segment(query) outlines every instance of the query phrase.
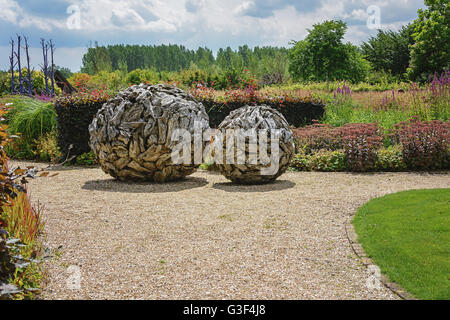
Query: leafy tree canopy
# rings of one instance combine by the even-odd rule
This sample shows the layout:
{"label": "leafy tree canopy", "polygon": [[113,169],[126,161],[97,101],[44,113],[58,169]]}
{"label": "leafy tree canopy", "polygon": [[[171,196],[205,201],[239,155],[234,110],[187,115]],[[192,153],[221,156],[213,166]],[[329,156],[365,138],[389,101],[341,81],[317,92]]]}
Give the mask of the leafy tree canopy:
{"label": "leafy tree canopy", "polygon": [[305,40],[296,42],[290,53],[290,72],[295,80],[311,81],[346,80],[356,82],[364,80],[370,68],[370,64],[363,58],[358,48],[350,43],[344,43],[343,40],[347,27],[345,22],[338,20],[333,20],[313,25],[313,29],[308,29],[308,34]]}
{"label": "leafy tree canopy", "polygon": [[450,10],[448,0],[425,0],[425,4],[428,9],[418,11],[418,17],[413,24],[413,32],[412,36],[415,43],[411,48],[411,68],[407,71],[411,80],[425,80],[431,74],[435,72],[439,73],[444,71],[450,69]]}
{"label": "leafy tree canopy", "polygon": [[406,72],[410,62],[410,47],[413,43],[412,33],[413,31],[412,25],[408,25],[397,32],[389,30],[388,31],[378,30],[378,33],[376,37],[372,37],[361,45],[362,52],[366,60],[368,60],[376,71],[381,71],[388,72],[396,76],[402,77]]}

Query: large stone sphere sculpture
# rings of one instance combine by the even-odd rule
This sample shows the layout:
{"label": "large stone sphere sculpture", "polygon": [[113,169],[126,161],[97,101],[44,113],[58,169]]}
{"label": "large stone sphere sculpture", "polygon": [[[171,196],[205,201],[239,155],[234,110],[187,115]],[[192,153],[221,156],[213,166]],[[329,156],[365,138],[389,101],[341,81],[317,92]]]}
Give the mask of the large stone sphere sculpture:
{"label": "large stone sphere sculpture", "polygon": [[[103,105],[89,127],[90,135],[90,146],[100,162],[103,171],[120,180],[140,180],[162,182],[180,179],[195,172],[199,165],[194,163],[193,155],[194,149],[192,144],[191,163],[173,163],[171,154],[176,145],[183,141],[181,136],[177,141],[172,141],[172,134],[176,129],[185,130],[193,136],[196,125],[197,130],[205,130],[209,128],[209,118],[205,111],[204,106],[182,90],[168,85],[142,85],[133,86],[123,91]],[[195,139],[191,139],[193,144]]]}
{"label": "large stone sphere sculpture", "polygon": [[[233,182],[243,184],[259,184],[273,182],[286,171],[294,154],[294,143],[293,134],[284,116],[279,112],[266,105],[260,106],[247,106],[233,111],[220,125],[218,129],[222,137],[223,155],[223,159],[222,164],[218,163],[217,165],[220,171],[225,177]],[[246,138],[238,145],[237,138],[234,139],[234,146],[227,146],[227,138],[227,130],[236,134],[253,131],[256,132],[257,137],[253,140]],[[239,156],[242,158],[245,153],[245,163],[239,163]],[[267,146],[266,152],[261,153],[262,146]],[[235,163],[227,163],[227,152],[229,158]],[[251,145],[256,143],[257,147]],[[252,153],[253,158],[249,157]],[[255,149],[257,152],[255,156]]]}

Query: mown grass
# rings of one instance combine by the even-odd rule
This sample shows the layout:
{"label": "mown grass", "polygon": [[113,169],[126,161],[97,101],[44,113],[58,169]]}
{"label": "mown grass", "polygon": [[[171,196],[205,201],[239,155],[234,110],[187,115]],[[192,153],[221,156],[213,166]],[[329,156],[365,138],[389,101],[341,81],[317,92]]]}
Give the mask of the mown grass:
{"label": "mown grass", "polygon": [[434,190],[418,190],[402,192],[375,199],[371,201],[359,209],[353,221],[358,238],[365,251],[388,277],[419,299],[450,299],[450,189],[436,189]]}

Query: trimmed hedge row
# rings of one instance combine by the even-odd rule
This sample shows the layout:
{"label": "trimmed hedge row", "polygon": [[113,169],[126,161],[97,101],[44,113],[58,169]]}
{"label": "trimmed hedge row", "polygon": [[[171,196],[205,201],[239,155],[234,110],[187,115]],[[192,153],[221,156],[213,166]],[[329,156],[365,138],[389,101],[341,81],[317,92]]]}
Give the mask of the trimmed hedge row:
{"label": "trimmed hedge row", "polygon": [[[320,120],[323,116],[325,112],[325,106],[322,104],[314,102],[297,101],[289,102],[285,101],[282,103],[274,99],[267,98],[263,100],[258,101],[258,104],[265,104],[282,113],[289,124],[298,127],[312,124],[314,120]],[[255,103],[249,103],[240,101],[223,103],[224,102],[219,102],[213,99],[205,98],[207,99],[198,99],[204,106],[210,118],[210,125],[212,128],[220,126],[220,124],[231,111],[238,109],[246,105],[257,104]]]}
{"label": "trimmed hedge row", "polygon": [[88,128],[97,112],[102,106],[104,102],[96,102],[83,104],[64,105],[57,101],[55,104],[55,108],[57,115],[58,143],[64,160],[68,155],[73,156],[78,156],[91,151],[89,144],[90,135],[89,134]]}
{"label": "trimmed hedge row", "polygon": [[[88,128],[97,112],[110,97],[107,93],[100,91],[96,91],[88,93],[83,92],[68,96],[63,96],[57,99],[55,103],[55,108],[57,115],[57,125],[59,136],[59,145],[63,158],[67,158],[68,152],[72,156],[78,156],[90,151],[89,143],[89,133]],[[281,112],[286,118],[289,124],[298,127],[310,124],[315,120],[323,117],[325,110],[325,106],[315,101],[286,100],[281,103],[278,99],[268,97],[263,99],[259,99],[258,102],[246,102],[241,100],[225,102],[221,102],[209,97],[204,99],[197,96],[196,99],[204,105],[210,119],[210,126],[213,128],[218,126],[230,112],[246,105],[258,103],[268,105]],[[70,145],[72,147],[69,152]]]}

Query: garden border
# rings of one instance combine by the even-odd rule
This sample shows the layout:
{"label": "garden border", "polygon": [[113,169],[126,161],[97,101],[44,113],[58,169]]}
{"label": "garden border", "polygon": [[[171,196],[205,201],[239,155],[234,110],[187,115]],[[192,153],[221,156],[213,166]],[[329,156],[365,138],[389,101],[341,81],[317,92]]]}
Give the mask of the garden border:
{"label": "garden border", "polygon": [[[367,269],[371,265],[376,265],[372,259],[368,257],[364,250],[362,246],[357,239],[358,237],[352,223],[353,216],[349,217],[345,224],[346,235],[352,249]],[[380,280],[382,284],[394,294],[398,296],[404,300],[419,300],[397,284],[393,282],[391,282],[387,276],[383,274],[381,274]]]}

